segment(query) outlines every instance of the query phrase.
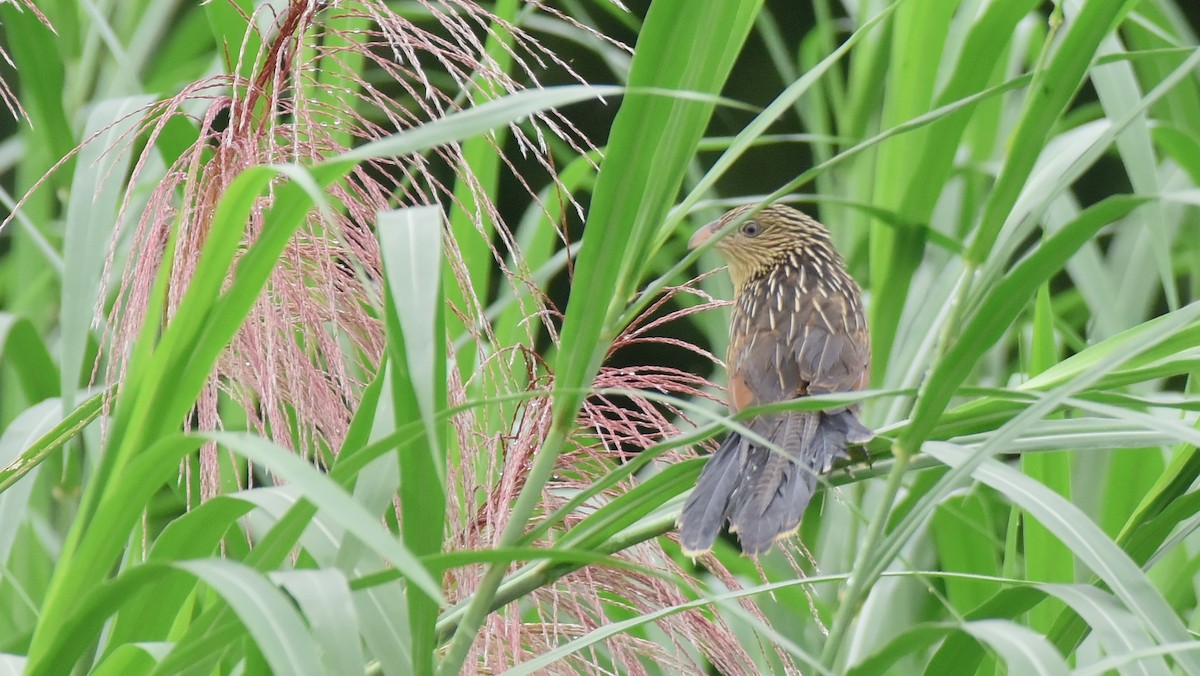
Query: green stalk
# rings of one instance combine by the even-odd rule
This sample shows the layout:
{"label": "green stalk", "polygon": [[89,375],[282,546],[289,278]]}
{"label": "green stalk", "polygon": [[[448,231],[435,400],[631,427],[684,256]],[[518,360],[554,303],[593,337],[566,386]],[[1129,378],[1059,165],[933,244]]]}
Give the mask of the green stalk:
{"label": "green stalk", "polygon": [[875,582],[877,577],[869,574],[871,557],[883,539],[883,535],[892,511],[892,506],[898,496],[902,481],[913,455],[901,452],[893,445],[894,463],[888,477],[883,496],[878,509],[869,526],[866,538],[858,548],[851,576],[848,581],[846,591],[840,602],[820,657],[823,664],[832,669],[836,667],[842,644],[863,600]]}
{"label": "green stalk", "polygon": [[[525,485],[513,506],[508,523],[501,535],[498,547],[514,546],[520,538],[541,497],[541,488],[549,479],[570,430],[564,430],[556,423],[551,429],[527,476]],[[491,608],[491,603],[507,570],[507,565],[494,564],[489,566],[463,616],[437,672],[441,676],[455,676],[461,672],[467,656],[478,632]]]}

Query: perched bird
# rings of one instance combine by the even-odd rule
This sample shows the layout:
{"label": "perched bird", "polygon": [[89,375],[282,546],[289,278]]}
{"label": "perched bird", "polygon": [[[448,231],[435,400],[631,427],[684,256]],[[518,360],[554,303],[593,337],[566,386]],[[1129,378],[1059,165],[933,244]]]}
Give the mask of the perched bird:
{"label": "perched bird", "polygon": [[[806,396],[863,389],[868,381],[870,345],[858,286],[850,276],[825,227],[802,212],[784,205],[770,204],[713,244],[726,262],[735,289],[727,360],[729,407],[735,413],[750,406],[774,403]],[[732,431],[708,461],[679,518],[683,551],[691,557],[709,550],[724,524],[737,534],[744,554],[756,555],[769,550],[774,541],[793,534],[815,490],[817,474],[828,471],[837,457],[844,456],[847,443],[863,443],[874,434],[857,420],[855,406],[819,412],[803,411],[761,414],[743,423],[750,431],[771,442],[772,448]],[[688,245],[694,249],[752,210],[752,206],[735,209],[695,233]]]}

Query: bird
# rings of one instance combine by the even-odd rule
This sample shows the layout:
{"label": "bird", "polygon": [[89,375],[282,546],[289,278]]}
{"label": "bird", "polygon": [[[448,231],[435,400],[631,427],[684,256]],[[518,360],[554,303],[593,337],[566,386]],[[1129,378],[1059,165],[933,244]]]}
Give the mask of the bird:
{"label": "bird", "polygon": [[[724,233],[712,246],[726,262],[734,289],[727,360],[729,409],[735,414],[748,407],[782,402],[806,396],[861,390],[868,384],[871,345],[859,287],[850,275],[825,226],[795,208],[775,202],[754,213],[754,204],[738,207],[695,232],[688,244],[691,250]],[[820,411],[790,411],[760,414],[742,423],[756,436],[769,441],[769,445],[731,430],[703,469],[679,516],[680,544],[685,555],[695,557],[709,551],[724,526],[737,535],[743,554],[753,557],[769,551],[775,542],[793,535],[816,488],[817,475],[829,471],[837,457],[847,457],[846,445],[869,442],[874,433],[858,420],[856,405]]]}

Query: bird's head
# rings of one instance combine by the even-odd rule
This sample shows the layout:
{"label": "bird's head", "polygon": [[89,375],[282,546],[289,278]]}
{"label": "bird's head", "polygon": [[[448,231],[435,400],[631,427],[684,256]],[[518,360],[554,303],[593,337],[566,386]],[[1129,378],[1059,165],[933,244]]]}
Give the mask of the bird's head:
{"label": "bird's head", "polygon": [[795,254],[825,262],[836,256],[831,244],[828,230],[818,222],[797,209],[781,204],[771,204],[750,217],[745,218],[755,205],[743,206],[729,211],[719,219],[697,230],[689,242],[689,248],[695,249],[723,231],[734,222],[741,222],[712,245],[727,262],[735,290],[740,291],[747,282],[767,273],[776,266],[788,260]]}

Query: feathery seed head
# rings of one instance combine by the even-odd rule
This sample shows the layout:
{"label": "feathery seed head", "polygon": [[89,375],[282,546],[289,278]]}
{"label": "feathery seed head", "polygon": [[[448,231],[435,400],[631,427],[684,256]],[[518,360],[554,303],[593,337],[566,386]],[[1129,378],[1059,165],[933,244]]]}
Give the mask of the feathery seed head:
{"label": "feathery seed head", "polygon": [[745,218],[755,205],[746,205],[729,211],[716,221],[699,229],[690,240],[688,248],[696,248],[736,221],[742,222],[715,243],[714,247],[727,262],[735,290],[740,293],[747,282],[768,273],[777,266],[794,260],[794,256],[819,262],[818,269],[822,269],[835,262],[840,263],[840,257],[833,248],[828,230],[821,224],[797,209],[781,204],[773,204],[765,207],[752,217]]}

